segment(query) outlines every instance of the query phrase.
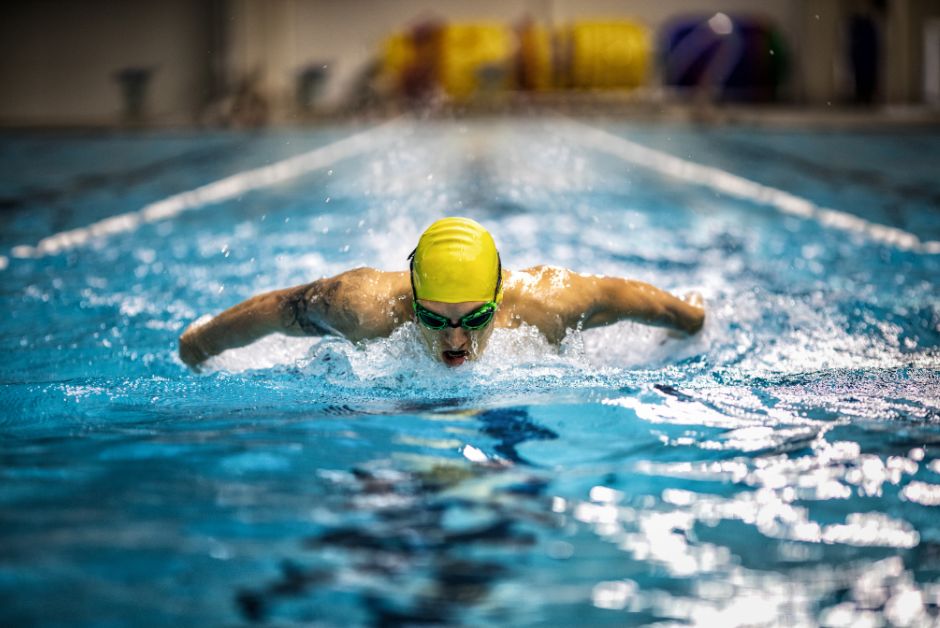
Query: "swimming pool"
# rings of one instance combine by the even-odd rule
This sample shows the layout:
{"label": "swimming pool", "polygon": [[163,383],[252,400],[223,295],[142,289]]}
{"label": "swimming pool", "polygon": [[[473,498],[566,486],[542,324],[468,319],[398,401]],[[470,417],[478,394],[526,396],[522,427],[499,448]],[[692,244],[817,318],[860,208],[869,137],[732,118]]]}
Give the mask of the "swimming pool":
{"label": "swimming pool", "polygon": [[[5,224],[0,240],[2,391],[0,426],[0,623],[7,625],[415,625],[829,624],[929,625],[940,612],[940,301],[937,293],[940,187],[936,177],[940,133],[929,129],[861,132],[633,124],[552,119],[435,122],[398,120],[374,127],[235,133],[7,135],[0,142],[0,198]],[[216,358],[206,373],[192,374],[175,357],[176,338],[186,324],[264,290],[297,284],[359,265],[400,270],[423,227],[445,214],[467,214],[491,229],[509,269],[544,263],[641,279],[678,293],[698,289],[709,304],[706,328],[690,340],[628,323],[574,335],[556,351],[530,330],[498,331],[481,363],[445,371],[424,354],[410,324],[388,339],[354,346],[342,340],[270,338]]]}

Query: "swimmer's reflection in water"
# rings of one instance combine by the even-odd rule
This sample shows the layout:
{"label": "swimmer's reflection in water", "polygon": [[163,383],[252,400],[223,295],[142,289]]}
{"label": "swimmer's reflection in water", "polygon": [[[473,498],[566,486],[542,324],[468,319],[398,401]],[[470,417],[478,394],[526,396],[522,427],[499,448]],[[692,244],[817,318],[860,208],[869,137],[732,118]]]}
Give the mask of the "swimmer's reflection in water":
{"label": "swimmer's reflection in water", "polygon": [[537,531],[553,530],[561,524],[545,494],[550,482],[515,450],[524,441],[557,439],[556,433],[536,423],[524,408],[514,407],[466,413],[480,421],[483,433],[494,439],[493,455],[473,462],[453,463],[446,460],[420,471],[389,468],[386,460],[374,466],[368,464],[333,478],[338,492],[326,500],[338,522],[317,535],[304,539],[303,548],[291,560],[283,560],[278,578],[239,591],[235,600],[242,617],[253,622],[291,621],[299,613],[308,621],[327,618],[336,609],[321,603],[338,592],[355,595],[368,626],[458,625],[467,611],[483,604],[495,586],[513,575],[513,561],[521,550],[530,551],[539,541]]}
{"label": "swimmer's reflection in water", "polygon": [[275,331],[290,335],[338,335],[354,341],[388,336],[402,324],[414,319],[431,354],[450,368],[478,358],[484,351],[494,328],[515,328],[525,324],[536,327],[551,343],[559,344],[570,330],[603,326],[628,319],[693,335],[701,329],[705,315],[701,296],[694,292],[681,299],[648,284],[623,278],[587,275],[556,267],[539,266],[517,271],[503,270],[493,238],[481,225],[467,218],[451,217],[434,222],[420,237],[408,271],[386,272],[364,267],[299,286],[258,295],[227,310],[204,323],[193,324],[180,336],[179,353],[183,362],[194,368],[210,357],[228,349],[243,346]]}

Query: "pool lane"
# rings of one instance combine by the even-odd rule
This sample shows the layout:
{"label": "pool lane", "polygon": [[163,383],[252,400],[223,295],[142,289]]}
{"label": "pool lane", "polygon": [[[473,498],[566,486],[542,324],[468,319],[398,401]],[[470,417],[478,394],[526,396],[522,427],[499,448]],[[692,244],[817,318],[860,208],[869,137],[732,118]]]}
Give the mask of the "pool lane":
{"label": "pool lane", "polygon": [[[781,620],[790,623],[928,623],[938,616],[937,539],[940,309],[934,298],[940,258],[902,250],[681,181],[584,146],[550,121],[423,124],[382,150],[367,151],[319,170],[47,258],[16,260],[0,281],[3,412],[0,416],[0,555],[0,623],[204,625],[266,621],[277,625],[380,625],[427,622],[452,625],[607,625]],[[491,228],[509,269],[547,262],[589,272],[635,277],[678,292],[694,288],[706,294],[710,316],[703,334],[677,342],[658,330],[626,323],[576,335],[558,351],[529,329],[496,334],[482,362],[445,372],[425,354],[412,325],[389,339],[356,345],[340,340],[275,337],[221,357],[205,374],[191,374],[175,357],[175,338],[186,323],[264,290],[308,281],[362,264],[398,271],[425,225],[446,213],[467,213]]]}
{"label": "pool lane", "polygon": [[281,183],[336,163],[351,156],[368,151],[378,150],[389,141],[387,129],[380,128],[363,132],[302,154],[258,168],[237,173],[188,191],[176,194],[147,205],[140,209],[116,215],[80,228],[57,233],[42,239],[36,246],[22,245],[13,247],[12,254],[20,258],[54,255],[87,244],[92,240],[135,231],[140,225],[173,219],[176,215],[233,199],[252,191]]}

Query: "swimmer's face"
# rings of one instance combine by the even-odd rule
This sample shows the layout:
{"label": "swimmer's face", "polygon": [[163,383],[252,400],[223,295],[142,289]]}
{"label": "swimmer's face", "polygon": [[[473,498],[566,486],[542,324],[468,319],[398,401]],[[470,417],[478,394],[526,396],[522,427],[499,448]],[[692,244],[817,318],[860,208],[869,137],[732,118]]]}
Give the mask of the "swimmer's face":
{"label": "swimmer's face", "polygon": [[[438,332],[418,323],[421,335],[433,356],[449,367],[459,366],[467,360],[476,360],[483,352],[495,326],[495,322],[491,322],[487,326],[479,330],[468,330],[461,327],[446,327]],[[445,317],[456,323],[462,317],[481,307],[485,302],[481,301],[454,303],[445,303],[420,299],[418,303],[435,313]]]}

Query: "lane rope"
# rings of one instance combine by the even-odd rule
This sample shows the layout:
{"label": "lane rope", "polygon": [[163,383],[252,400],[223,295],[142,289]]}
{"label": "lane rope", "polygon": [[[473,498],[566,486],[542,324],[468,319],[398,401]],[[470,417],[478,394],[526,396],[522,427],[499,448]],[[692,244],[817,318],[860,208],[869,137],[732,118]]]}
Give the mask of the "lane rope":
{"label": "lane rope", "polygon": [[615,156],[635,165],[737,198],[774,208],[782,213],[816,221],[827,227],[844,231],[864,234],[872,240],[904,250],[927,254],[940,254],[940,241],[923,241],[914,234],[901,229],[872,222],[847,212],[820,206],[807,199],[777,188],[761,184],[718,168],[697,163],[636,143],[593,126],[568,118],[558,131],[567,138],[587,147]]}
{"label": "lane rope", "polygon": [[[271,186],[322,168],[358,154],[373,151],[400,135],[392,132],[403,124],[399,118],[331,143],[269,165],[237,173],[191,190],[175,194],[147,205],[139,209],[109,217],[85,226],[60,232],[42,239],[36,245],[18,245],[12,248],[11,255],[16,258],[42,258],[83,246],[95,239],[131,232],[146,224],[170,219],[184,212],[199,209],[235,198],[247,192]],[[9,258],[0,255],[0,272],[9,266]]]}

